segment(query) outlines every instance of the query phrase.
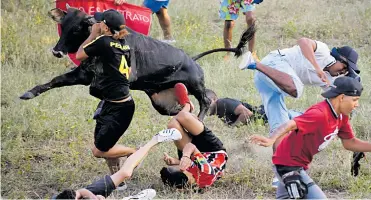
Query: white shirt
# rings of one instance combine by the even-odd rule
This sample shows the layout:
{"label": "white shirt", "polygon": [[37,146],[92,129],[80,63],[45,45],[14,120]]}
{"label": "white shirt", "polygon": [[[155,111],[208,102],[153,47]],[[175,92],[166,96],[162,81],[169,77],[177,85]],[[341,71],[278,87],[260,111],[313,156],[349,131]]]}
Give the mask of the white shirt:
{"label": "white shirt", "polygon": [[[285,56],[281,57],[286,60],[294,70],[304,85],[321,86],[324,90],[325,84],[318,76],[313,65],[305,57],[300,49],[299,44],[293,47],[280,50],[278,51]],[[315,41],[316,43],[316,49],[314,53],[315,59],[319,65],[321,69],[333,65],[336,61],[334,57],[330,55],[330,50],[325,43],[319,41]],[[334,83],[335,77],[333,77],[327,72],[325,72],[330,83]]]}

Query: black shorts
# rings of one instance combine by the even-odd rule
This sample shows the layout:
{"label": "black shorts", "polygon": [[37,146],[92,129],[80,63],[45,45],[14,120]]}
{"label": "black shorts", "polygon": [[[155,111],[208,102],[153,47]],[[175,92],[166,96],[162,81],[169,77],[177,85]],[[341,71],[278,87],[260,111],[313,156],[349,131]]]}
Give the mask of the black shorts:
{"label": "black shorts", "polygon": [[[222,150],[226,151],[223,144],[219,138],[215,136],[213,132],[205,126],[204,125],[204,130],[199,134],[195,136],[188,133],[189,135],[192,139],[191,143],[195,145],[197,149],[201,152],[214,152]],[[182,156],[182,151],[178,150],[178,157],[181,158]]]}
{"label": "black shorts", "polygon": [[102,152],[106,152],[115,145],[118,140],[122,136],[129,126],[132,120],[133,115],[135,110],[135,105],[133,100],[121,103],[116,103],[105,101],[102,106],[100,113],[95,115],[96,122],[96,126],[94,136],[95,142],[95,147]]}

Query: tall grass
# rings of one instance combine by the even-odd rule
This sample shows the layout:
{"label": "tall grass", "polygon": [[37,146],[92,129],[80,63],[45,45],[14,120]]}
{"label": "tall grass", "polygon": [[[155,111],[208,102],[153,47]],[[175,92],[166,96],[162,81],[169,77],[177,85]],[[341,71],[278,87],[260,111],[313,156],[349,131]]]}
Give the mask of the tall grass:
{"label": "tall grass", "polygon": [[[23,1],[4,0],[1,9],[1,115],[1,194],[3,198],[49,198],[52,194],[65,188],[79,188],[85,186],[108,172],[105,162],[92,156],[90,148],[93,143],[93,132],[95,123],[91,118],[98,100],[89,96],[87,87],[77,86],[55,89],[29,101],[19,101],[18,96],[35,85],[46,82],[56,75],[66,72],[69,62],[65,59],[58,59],[52,56],[49,50],[58,40],[55,23],[45,15],[49,9],[53,8],[54,2],[47,0]],[[365,90],[360,101],[361,105],[352,121],[355,132],[360,138],[370,141],[371,126],[368,120],[371,116],[370,96],[371,72],[371,46],[371,4],[370,0],[348,1],[339,0],[321,1],[288,0],[284,1],[272,0],[265,1],[257,7],[256,13],[258,26],[256,50],[261,58],[272,50],[294,45],[297,39],[304,36],[325,42],[331,46],[349,45],[354,47],[360,55],[359,62],[362,80]],[[158,192],[158,198],[274,198],[274,191],[270,187],[272,176],[270,156],[272,149],[257,147],[245,142],[246,138],[254,133],[267,135],[267,128],[260,123],[234,128],[227,127],[214,117],[208,117],[205,122],[222,140],[227,148],[230,158],[225,177],[208,190],[201,193],[178,191],[162,186],[159,176],[159,171],[163,166],[162,151],[175,156],[175,147],[171,144],[162,144],[154,148],[132,179],[128,183],[129,189],[123,192],[115,192],[112,198],[118,198],[149,187],[155,188]],[[192,56],[207,50],[223,46],[222,32],[224,22],[218,18],[218,1],[172,0],[169,9],[174,34],[177,41],[176,46],[183,49]],[[335,198],[371,198],[371,169],[369,160],[362,160],[362,168],[359,176],[355,178],[350,175],[350,166],[351,152],[343,150],[338,139],[314,160],[310,174],[329,196]],[[205,72],[206,86],[216,91],[219,97],[230,97],[249,102],[256,105],[260,104],[260,97],[253,83],[253,73],[249,71],[239,71],[237,67],[239,60],[223,61],[223,52],[202,58],[199,62]],[[136,110],[133,121],[119,143],[134,147],[142,144],[165,126],[170,117],[160,115],[151,107],[149,99],[142,91],[132,91],[136,104]],[[300,100],[287,99],[287,106],[301,111],[321,100],[320,89],[308,87]],[[242,15],[237,21],[234,31],[234,45],[246,26]],[[162,33],[154,15],[151,36],[161,39]]]}

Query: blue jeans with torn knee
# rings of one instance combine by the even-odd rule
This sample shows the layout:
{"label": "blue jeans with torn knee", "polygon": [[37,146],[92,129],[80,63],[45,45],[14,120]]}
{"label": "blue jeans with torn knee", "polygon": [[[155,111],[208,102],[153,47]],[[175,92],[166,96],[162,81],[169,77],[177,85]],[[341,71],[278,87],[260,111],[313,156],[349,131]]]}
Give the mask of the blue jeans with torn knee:
{"label": "blue jeans with torn knee", "polygon": [[[265,111],[268,118],[268,123],[270,127],[270,133],[282,124],[288,121],[293,118],[302,114],[302,112],[298,112],[293,110],[288,110],[285,104],[284,99],[285,96],[290,96],[276,85],[272,80],[260,71],[256,71],[254,79],[255,85],[261,96]],[[303,89],[303,84],[298,77],[295,72],[288,63],[288,62],[283,59],[281,55],[273,53],[271,53],[264,57],[261,63],[269,67],[273,68],[290,75],[296,87],[298,96],[295,98],[299,98],[301,96]]]}

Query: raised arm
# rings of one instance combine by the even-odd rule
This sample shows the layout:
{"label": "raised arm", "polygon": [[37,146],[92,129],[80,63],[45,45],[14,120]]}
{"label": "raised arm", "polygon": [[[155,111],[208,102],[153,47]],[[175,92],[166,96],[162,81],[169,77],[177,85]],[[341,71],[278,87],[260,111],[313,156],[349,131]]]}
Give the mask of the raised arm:
{"label": "raised arm", "polygon": [[91,33],[87,39],[81,44],[76,54],[76,59],[80,61],[82,61],[88,58],[89,57],[84,50],[84,47],[88,44],[95,40],[100,34],[100,25],[98,24],[94,24],[92,27]]}

